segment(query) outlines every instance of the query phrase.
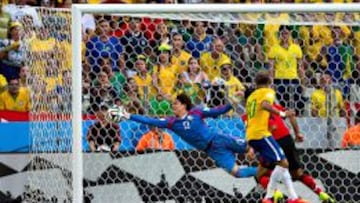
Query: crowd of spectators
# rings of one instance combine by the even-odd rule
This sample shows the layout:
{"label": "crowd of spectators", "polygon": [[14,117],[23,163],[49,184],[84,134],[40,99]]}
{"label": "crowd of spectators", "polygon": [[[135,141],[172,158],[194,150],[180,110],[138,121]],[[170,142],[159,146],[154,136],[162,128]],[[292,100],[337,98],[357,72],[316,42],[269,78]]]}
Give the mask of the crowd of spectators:
{"label": "crowd of spectators", "polygon": [[[92,24],[97,25],[84,42],[85,49],[83,62],[93,75],[103,75],[104,61],[116,72],[127,78],[127,82],[110,83],[115,91],[108,91],[113,101],[103,99],[104,103],[112,104],[116,101],[130,109],[134,113],[140,113],[155,114],[160,116],[170,114],[170,103],[175,94],[185,92],[190,95],[195,105],[212,107],[224,103],[227,96],[242,102],[242,95],[245,88],[252,85],[252,75],[261,69],[269,69],[273,77],[278,100],[284,107],[296,109],[299,116],[310,115],[323,117],[332,116],[345,116],[345,102],[350,100],[350,93],[351,85],[359,83],[358,76],[360,67],[358,51],[357,26],[334,25],[294,26],[275,24],[240,25],[220,23],[197,22],[142,18],[99,16],[94,16]],[[338,114],[325,110],[329,105],[336,106]],[[315,90],[309,95],[305,94],[309,88]],[[290,18],[284,14],[280,14],[277,18]],[[330,14],[322,14],[327,18],[331,18]],[[330,77],[328,82],[324,83],[325,77]],[[264,18],[275,18],[275,14]],[[337,93],[331,95],[327,89]],[[115,30],[121,27],[121,32]],[[92,112],[89,107],[86,112]],[[333,97],[327,100],[327,96]]]}
{"label": "crowd of spectators", "polygon": [[[279,102],[284,106],[295,109],[302,115],[310,98],[304,94],[306,87],[320,88],[320,75],[325,74],[330,75],[334,83],[343,93],[344,100],[349,99],[351,83],[358,83],[359,65],[359,33],[358,26],[301,25],[297,26],[286,26],[276,22],[286,22],[291,17],[287,14],[254,14],[251,19],[262,18],[268,20],[266,24],[231,24],[184,20],[178,21],[173,20],[95,15],[87,14],[83,16],[83,59],[84,113],[92,113],[91,106],[96,103],[119,104],[126,105],[133,112],[139,113],[170,114],[168,107],[171,100],[176,93],[185,92],[191,95],[193,102],[199,105],[215,106],[222,103],[224,97],[236,97],[241,101],[241,91],[252,82],[253,75],[260,69],[267,68],[272,72]],[[1,14],[1,28],[0,55],[1,61],[0,90],[5,91],[8,80],[20,77],[21,88],[27,88],[28,66],[32,67],[30,82],[37,84],[39,95],[49,92],[53,94],[58,93],[63,80],[62,76],[71,69],[70,52],[69,13],[58,13],[50,10],[29,8],[18,12],[12,10],[12,4],[4,5]],[[15,1],[26,8],[30,5],[53,7],[65,7],[71,5],[66,1]],[[343,20],[359,20],[357,14],[343,14]],[[326,13],[321,16],[328,20],[334,20],[340,16]],[[316,106],[316,94],[311,96],[311,113]],[[304,20],[314,20],[314,14],[301,15]],[[32,61],[25,61],[26,55],[30,53]],[[45,107],[38,107],[42,110],[50,110]],[[46,103],[47,98],[39,96]],[[93,0],[88,3],[101,3]]]}
{"label": "crowd of spectators", "polygon": [[[285,25],[292,17],[287,13],[267,14],[243,14],[247,19],[251,19],[254,23],[223,23],[199,21],[161,19],[144,17],[139,19],[135,17],[85,14],[82,19],[83,31],[82,84],[83,114],[94,114],[102,106],[122,105],[131,113],[149,114],[160,116],[172,114],[170,106],[175,95],[184,92],[188,94],[195,105],[211,107],[225,103],[226,97],[243,102],[243,91],[252,85],[254,74],[261,69],[269,69],[272,75],[279,103],[286,107],[296,109],[298,115],[322,117],[347,115],[346,103],[352,101],[352,91],[359,95],[360,51],[360,27],[356,25]],[[48,1],[20,0],[12,1],[5,2],[0,12],[0,110],[20,111],[47,112],[71,112],[71,57],[70,12],[31,7],[31,6],[56,7],[69,7],[72,3],[67,0]],[[359,21],[360,17],[357,13],[352,14],[310,13],[296,16],[304,21],[313,22],[320,18],[329,23],[338,20],[346,22]],[[76,3],[138,3],[144,1],[108,1],[90,0],[86,2],[79,1]],[[203,0],[165,1],[154,0],[147,3],[199,3]],[[243,3],[262,3],[262,1],[240,1],[230,2]],[[260,23],[260,18],[267,23]],[[293,0],[284,2],[301,2]],[[270,1],[277,4],[281,1]],[[307,94],[309,89],[315,90]]]}

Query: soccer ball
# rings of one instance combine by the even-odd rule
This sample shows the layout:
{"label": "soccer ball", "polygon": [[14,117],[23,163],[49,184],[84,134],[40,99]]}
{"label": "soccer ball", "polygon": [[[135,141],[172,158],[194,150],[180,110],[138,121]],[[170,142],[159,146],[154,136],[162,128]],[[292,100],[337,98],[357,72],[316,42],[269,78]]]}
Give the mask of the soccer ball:
{"label": "soccer ball", "polygon": [[123,118],[125,109],[124,108],[124,107],[116,105],[114,105],[114,106],[108,109],[107,114],[107,120],[111,121],[112,122],[116,123],[120,122]]}

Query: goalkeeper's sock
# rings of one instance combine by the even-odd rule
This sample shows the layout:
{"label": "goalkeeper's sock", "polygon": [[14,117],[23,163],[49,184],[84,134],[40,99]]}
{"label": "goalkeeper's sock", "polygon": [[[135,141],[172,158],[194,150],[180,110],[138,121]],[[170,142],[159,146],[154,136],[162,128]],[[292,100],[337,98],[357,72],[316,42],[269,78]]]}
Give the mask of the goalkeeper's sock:
{"label": "goalkeeper's sock", "polygon": [[251,177],[256,175],[257,171],[257,167],[246,167],[244,168],[239,168],[237,172],[235,173],[235,177],[241,178],[244,177]]}
{"label": "goalkeeper's sock", "polygon": [[307,174],[303,174],[300,178],[301,183],[302,182],[311,189],[318,195],[322,192],[323,192],[321,188],[316,184],[315,179],[311,176]]}

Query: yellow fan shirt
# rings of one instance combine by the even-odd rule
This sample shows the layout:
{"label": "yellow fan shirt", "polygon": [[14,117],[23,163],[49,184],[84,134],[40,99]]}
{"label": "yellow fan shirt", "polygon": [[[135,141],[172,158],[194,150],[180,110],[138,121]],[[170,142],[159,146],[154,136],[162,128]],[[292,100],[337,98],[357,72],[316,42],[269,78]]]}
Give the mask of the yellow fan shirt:
{"label": "yellow fan shirt", "polygon": [[279,39],[278,34],[281,24],[285,24],[289,22],[290,18],[288,14],[286,13],[281,13],[280,15],[276,16],[265,14],[265,19],[267,23],[265,24],[264,29],[264,49],[266,54],[267,54],[272,46],[279,44]]}
{"label": "yellow fan shirt", "polygon": [[31,74],[41,75],[39,76],[44,77],[47,64],[48,64],[47,57],[48,59],[47,55],[49,55],[53,54],[56,48],[56,42],[55,38],[50,38],[45,40],[37,39],[39,38],[34,38],[30,43],[30,49],[33,54],[33,57],[31,61],[30,59],[30,63],[32,68],[29,69],[33,70],[31,72]]}
{"label": "yellow fan shirt", "polygon": [[158,74],[159,86],[160,90],[164,93],[170,95],[172,95],[174,91],[175,86],[177,81],[177,67],[169,63],[167,67],[164,67],[160,68],[157,64],[154,68],[155,73]]}
{"label": "yellow fan shirt", "polygon": [[277,79],[297,79],[298,77],[298,59],[302,59],[303,55],[302,51],[299,45],[293,43],[293,44],[289,45],[288,49],[286,49],[280,45],[276,45],[272,47],[268,55],[269,59],[273,59],[275,61],[274,64],[275,74],[274,78]]}
{"label": "yellow fan shirt", "polygon": [[228,90],[228,94],[230,97],[234,97],[236,92],[241,90],[244,91],[245,89],[245,88],[242,83],[241,83],[239,79],[232,75],[233,76],[230,76],[229,80],[225,81],[225,85],[229,88]]}
{"label": "yellow fan shirt", "polygon": [[171,58],[171,63],[177,67],[178,74],[180,74],[186,71],[187,71],[188,67],[188,62],[191,57],[191,54],[183,50],[179,53],[181,54],[178,56],[173,55]]}
{"label": "yellow fan shirt", "polygon": [[200,58],[200,65],[208,76],[210,81],[217,77],[220,77],[220,66],[224,63],[222,62],[227,61],[231,62],[230,57],[223,53],[219,54],[221,55],[216,59],[215,59],[211,56],[211,52],[205,52],[207,53],[203,53]]}
{"label": "yellow fan shirt", "polygon": [[25,112],[29,111],[31,106],[30,99],[30,95],[28,89],[24,88],[20,88],[19,93],[15,98],[7,91],[6,91],[1,94],[0,95],[0,110],[5,110],[14,111]]}
{"label": "yellow fan shirt", "polygon": [[[311,97],[311,101],[312,109],[317,109],[319,112],[319,116],[322,117],[327,117],[327,108],[326,103],[327,105],[326,97],[326,93],[324,90],[320,89],[316,89],[312,94]],[[336,89],[335,91],[335,95],[336,103],[334,99],[332,102],[334,105],[334,106],[331,113],[335,114],[335,116],[339,116],[340,109],[344,109],[344,103],[341,91]]]}
{"label": "yellow fan shirt", "polygon": [[152,77],[150,73],[147,73],[145,77],[140,77],[142,76],[136,75],[135,74],[134,79],[139,89],[140,98],[144,98],[144,97],[145,91],[144,93],[145,88],[148,88],[148,93],[147,97],[150,98],[155,95],[155,91],[152,84]]}

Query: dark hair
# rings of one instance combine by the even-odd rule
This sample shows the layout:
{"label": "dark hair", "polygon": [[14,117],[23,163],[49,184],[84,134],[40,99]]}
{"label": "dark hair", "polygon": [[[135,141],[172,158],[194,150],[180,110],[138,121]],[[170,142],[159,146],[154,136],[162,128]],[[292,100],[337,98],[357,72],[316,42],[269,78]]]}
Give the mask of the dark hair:
{"label": "dark hair", "polygon": [[[63,70],[62,72],[62,76],[66,76],[64,75],[69,74],[71,75],[71,74],[70,70]],[[24,66],[23,65],[23,67],[24,67]]]}
{"label": "dark hair", "polygon": [[177,32],[176,32],[171,35],[171,39],[172,39],[176,36],[180,36],[181,38],[182,39],[183,39],[183,35],[181,33]]}
{"label": "dark hair", "polygon": [[191,100],[189,96],[183,93],[178,95],[177,95],[176,99],[182,104],[186,105],[186,110],[189,110],[187,111],[191,110],[193,105],[192,104]]}
{"label": "dark hair", "polygon": [[279,32],[284,31],[282,30],[287,30],[291,32],[292,30],[292,26],[286,25],[281,25],[279,28]]}
{"label": "dark hair", "polygon": [[332,77],[333,73],[332,71],[328,70],[327,70],[323,72],[323,75],[328,75]]}
{"label": "dark hair", "polygon": [[[189,67],[190,61],[195,60],[197,61],[198,65],[201,65],[200,64],[200,60],[192,56],[191,56],[187,62],[187,72],[189,73],[190,72],[190,68]],[[201,71],[201,67],[199,66],[199,71],[200,72]]]}
{"label": "dark hair", "polygon": [[99,25],[104,22],[108,23],[110,25],[109,21],[107,19],[103,19],[106,17],[99,19],[98,21],[98,25]]}
{"label": "dark hair", "polygon": [[199,23],[203,23],[203,27],[206,28],[208,24],[208,22],[206,21],[191,21],[191,25],[194,27],[196,27],[196,24]]}
{"label": "dark hair", "polygon": [[189,65],[190,61],[195,60],[199,63],[197,64],[200,64],[200,60],[198,58],[191,56],[188,60],[187,62]]}
{"label": "dark hair", "polygon": [[267,71],[260,71],[256,74],[255,81],[256,85],[259,86],[263,85],[267,85],[271,84],[271,80],[269,74],[269,72]]}
{"label": "dark hair", "polygon": [[104,104],[93,104],[91,107],[91,108],[93,112],[94,113],[95,113],[100,110],[107,111],[108,110],[108,106]]}
{"label": "dark hair", "polygon": [[103,104],[100,105],[100,110],[107,111],[109,108],[107,105]]}
{"label": "dark hair", "polygon": [[19,81],[19,76],[10,76],[12,77],[8,78],[7,82],[8,81],[9,84],[11,82],[9,81],[15,80]]}
{"label": "dark hair", "polygon": [[252,86],[248,86],[250,87],[247,87],[244,93],[244,96],[245,102],[249,96],[255,91],[255,88]]}
{"label": "dark hair", "polygon": [[355,124],[356,124],[360,123],[360,110],[358,110],[355,116]]}

